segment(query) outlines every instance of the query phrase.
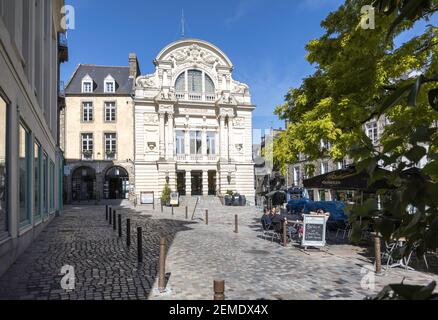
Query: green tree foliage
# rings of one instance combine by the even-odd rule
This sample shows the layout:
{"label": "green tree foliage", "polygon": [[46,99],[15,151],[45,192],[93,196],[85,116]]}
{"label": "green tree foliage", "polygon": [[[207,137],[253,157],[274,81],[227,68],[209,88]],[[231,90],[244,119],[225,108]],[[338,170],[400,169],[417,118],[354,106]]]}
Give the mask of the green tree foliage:
{"label": "green tree foliage", "polygon": [[[438,0],[379,0],[372,2],[376,9],[375,29],[361,29],[361,7],[372,4],[370,0],[347,0],[337,11],[330,14],[321,24],[326,31],[320,38],[309,42],[306,47],[308,54],[306,59],[316,67],[315,73],[304,79],[301,87],[290,90],[286,96],[286,103],[274,111],[280,118],[289,120],[289,127],[276,140],[274,146],[275,161],[285,168],[285,164],[295,162],[302,153],[310,160],[315,160],[325,156],[338,160],[348,157],[354,161],[358,172],[366,170],[370,176],[369,186],[378,186],[378,192],[382,201],[379,211],[376,200],[370,200],[353,209],[352,221],[355,225],[355,236],[372,221],[376,230],[382,233],[385,240],[395,237],[405,237],[409,240],[407,253],[415,245],[419,256],[429,248],[438,248],[438,150],[437,146],[438,138],[438,27],[428,24],[421,35],[409,38],[397,46],[396,39],[406,39],[406,31],[412,29],[417,21],[430,19],[438,8]],[[364,133],[364,124],[373,119],[385,119],[387,125],[378,144],[374,144]],[[411,170],[426,155],[429,161],[426,167],[420,170]],[[393,172],[375,171],[379,165],[395,168]],[[321,148],[321,140],[329,141],[331,147],[326,150]],[[409,214],[408,207],[416,207],[416,214]],[[362,225],[356,222],[358,217],[364,218]]]}
{"label": "green tree foliage", "polygon": [[164,187],[162,192],[161,199],[162,203],[167,204],[171,203],[170,202],[170,196],[171,192],[172,192],[170,187],[168,183],[166,183]]}

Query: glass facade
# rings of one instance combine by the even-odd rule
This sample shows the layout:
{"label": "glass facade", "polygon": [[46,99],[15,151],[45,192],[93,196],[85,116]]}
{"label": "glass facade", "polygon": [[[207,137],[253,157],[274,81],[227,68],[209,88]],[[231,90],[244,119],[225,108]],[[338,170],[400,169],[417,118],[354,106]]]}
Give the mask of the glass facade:
{"label": "glass facade", "polygon": [[41,151],[41,146],[38,142],[34,142],[34,165],[33,169],[34,183],[34,216],[36,221],[40,220],[41,218],[41,176],[42,178],[41,171],[41,155],[42,149]]}
{"label": "glass facade", "polygon": [[30,152],[30,134],[23,124],[20,124],[19,131],[19,193],[20,215],[20,226],[30,224],[30,213],[29,215],[30,207],[29,209],[31,197],[30,199],[29,185],[30,181],[29,177],[31,169],[30,162],[31,157]]}
{"label": "glass facade", "polygon": [[50,212],[54,212],[53,211],[55,208],[55,170],[55,166],[52,160],[50,160]]}
{"label": "glass facade", "polygon": [[42,198],[44,214],[47,217],[49,211],[48,204],[48,178],[49,180],[48,173],[49,170],[48,165],[49,163],[47,154],[44,154],[43,159],[43,166],[42,171],[43,169],[43,174],[42,176],[44,180],[43,185],[43,193]]}
{"label": "glass facade", "polygon": [[7,162],[7,144],[8,130],[7,132],[8,123],[7,119],[8,113],[7,105],[5,100],[3,100],[0,95],[0,239],[8,236],[8,213],[7,204],[8,206],[7,197],[7,177],[8,173]]}

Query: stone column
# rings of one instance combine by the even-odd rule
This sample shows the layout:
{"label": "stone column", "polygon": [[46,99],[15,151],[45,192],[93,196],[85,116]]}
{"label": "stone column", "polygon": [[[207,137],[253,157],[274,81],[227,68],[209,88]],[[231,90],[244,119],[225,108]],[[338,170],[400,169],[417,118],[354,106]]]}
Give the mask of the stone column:
{"label": "stone column", "polygon": [[186,181],[186,196],[191,196],[191,171],[186,171],[186,177],[185,175]]}
{"label": "stone column", "polygon": [[232,120],[229,116],[228,118],[226,131],[225,129],[225,155],[227,159],[227,161],[230,161],[230,155],[231,157],[230,148],[231,143],[230,138],[231,132]]}
{"label": "stone column", "polygon": [[174,134],[174,115],[173,113],[169,113],[168,116],[168,126],[169,144],[168,157],[170,160],[174,160],[175,158],[175,152],[174,143],[175,139]]}
{"label": "stone column", "polygon": [[221,159],[225,159],[226,157],[225,130],[225,118],[224,116],[220,116],[219,119],[220,124],[219,133],[219,155]]}
{"label": "stone column", "polygon": [[202,144],[202,157],[205,162],[207,159],[207,134],[206,127],[203,127],[201,136]]}
{"label": "stone column", "polygon": [[189,158],[190,160],[190,152],[191,154],[190,147],[190,132],[188,126],[185,131],[185,153],[187,161]]}
{"label": "stone column", "polygon": [[203,170],[202,182],[203,186],[203,195],[206,196],[208,195],[208,172],[207,170]]}
{"label": "stone column", "polygon": [[160,159],[164,159],[165,157],[166,144],[165,137],[165,113],[161,113],[160,111],[159,116],[159,126],[160,136],[159,149]]}

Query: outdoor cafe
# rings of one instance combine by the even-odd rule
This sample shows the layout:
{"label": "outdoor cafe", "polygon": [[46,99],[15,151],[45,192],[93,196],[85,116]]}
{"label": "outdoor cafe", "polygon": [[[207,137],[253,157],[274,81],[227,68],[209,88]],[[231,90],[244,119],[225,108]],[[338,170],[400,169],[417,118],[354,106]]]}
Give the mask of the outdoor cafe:
{"label": "outdoor cafe", "polygon": [[[367,186],[368,176],[365,172],[356,173],[354,166],[304,180],[304,188],[309,194],[309,198],[293,198],[288,201],[286,208],[275,207],[266,209],[262,218],[262,237],[272,241],[277,240],[284,245],[291,243],[305,248],[310,247],[322,248],[326,246],[327,236],[331,233],[334,241],[339,239],[346,240],[352,235],[352,225],[348,218],[347,205],[360,204],[372,197],[376,197],[376,192],[380,185]],[[382,260],[388,269],[398,267],[408,270],[412,270],[411,263],[415,255],[415,246],[406,257],[400,257],[400,253],[406,245],[406,238],[395,238],[390,241],[382,243],[380,255]],[[369,229],[362,232],[362,239],[367,245],[371,245],[375,238],[372,222]],[[310,197],[312,189],[315,194],[325,190],[331,195],[331,199],[323,201]],[[426,254],[421,259],[427,269],[429,266]],[[407,175],[411,174],[412,170],[404,172]],[[382,169],[376,169],[388,173],[389,171]]]}

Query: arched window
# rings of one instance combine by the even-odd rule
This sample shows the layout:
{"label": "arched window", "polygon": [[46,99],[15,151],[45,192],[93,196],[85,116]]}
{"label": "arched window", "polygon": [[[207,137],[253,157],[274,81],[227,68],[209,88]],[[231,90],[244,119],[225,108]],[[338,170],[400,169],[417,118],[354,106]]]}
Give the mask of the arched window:
{"label": "arched window", "polygon": [[175,90],[178,92],[184,92],[185,90],[185,72],[184,72],[177,78],[175,86]]}
{"label": "arched window", "polygon": [[[182,73],[179,75],[175,83],[175,88],[176,92],[186,92],[186,88],[189,93],[200,94],[204,93],[209,94],[215,94],[215,86],[213,81],[204,71],[196,70],[192,69]],[[186,82],[186,74],[187,76],[187,85]]]}
{"label": "arched window", "polygon": [[210,94],[216,93],[215,92],[215,88],[213,80],[206,74],[205,75],[205,93]]}
{"label": "arched window", "polygon": [[188,88],[190,93],[202,93],[202,72],[197,70],[189,70],[188,73]]}

